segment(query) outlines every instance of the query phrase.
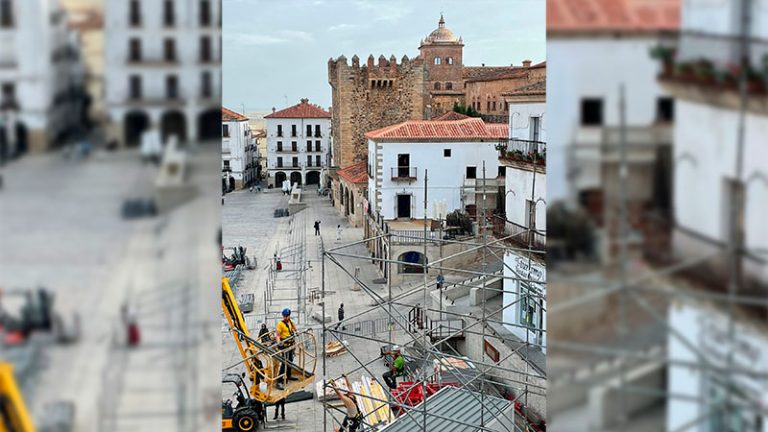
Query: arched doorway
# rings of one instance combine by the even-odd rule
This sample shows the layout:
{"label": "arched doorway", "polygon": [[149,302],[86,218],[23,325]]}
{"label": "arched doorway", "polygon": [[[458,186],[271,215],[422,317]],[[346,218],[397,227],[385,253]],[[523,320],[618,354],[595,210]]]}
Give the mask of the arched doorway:
{"label": "arched doorway", "polygon": [[422,253],[414,251],[410,251],[404,253],[399,256],[398,261],[404,262],[410,264],[399,264],[399,272],[402,273],[421,274],[424,270],[424,267],[422,267],[425,263],[424,256]]}
{"label": "arched doorway", "polygon": [[217,109],[211,109],[201,113],[198,117],[197,122],[197,136],[200,141],[214,141],[219,142],[221,138],[221,119],[222,121],[221,111]]}
{"label": "arched doorway", "polygon": [[320,172],[318,171],[308,171],[306,175],[306,184],[309,185],[319,185],[320,181]]}
{"label": "arched doorway", "polygon": [[165,113],[164,113],[161,119],[161,134],[163,143],[166,144],[172,135],[177,137],[179,143],[183,143],[187,141],[186,132],[186,119],[183,113],[178,111],[170,111]]}
{"label": "arched doorway", "polygon": [[286,173],[281,171],[275,173],[274,179],[275,179],[274,187],[278,188],[282,188],[283,181],[284,182],[287,178]]}
{"label": "arched doorway", "polygon": [[294,184],[298,184],[300,187],[302,184],[302,180],[301,173],[297,171],[295,171],[290,174],[290,178],[291,186],[292,188]]}
{"label": "arched doorway", "polygon": [[124,142],[126,147],[137,147],[140,143],[142,134],[149,129],[150,121],[148,116],[146,113],[139,111],[134,111],[126,113],[124,121]]}
{"label": "arched doorway", "polygon": [[349,215],[350,213],[350,196],[351,196],[349,188],[345,188],[344,195],[344,199],[345,215]]}

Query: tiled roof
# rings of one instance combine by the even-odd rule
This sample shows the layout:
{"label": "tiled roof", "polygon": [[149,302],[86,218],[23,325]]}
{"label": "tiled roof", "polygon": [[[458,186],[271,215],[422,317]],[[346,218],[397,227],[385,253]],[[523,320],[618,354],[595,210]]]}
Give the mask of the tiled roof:
{"label": "tiled roof", "polygon": [[449,111],[437,117],[432,119],[434,121],[445,121],[460,120],[470,118],[469,116],[453,111]]}
{"label": "tiled roof", "polygon": [[546,95],[546,80],[542,80],[537,82],[524,86],[512,91],[508,92],[502,93],[502,95],[507,96],[514,96],[537,95]]}
{"label": "tiled roof", "polygon": [[479,67],[464,67],[462,71],[462,78],[467,81],[479,81],[503,79],[515,78],[521,76],[525,73],[525,68],[512,66],[492,67],[481,66]]}
{"label": "tiled roof", "polygon": [[227,122],[233,122],[248,121],[248,118],[238,113],[228,109],[222,106],[222,121]]}
{"label": "tiled roof", "polygon": [[491,135],[495,138],[509,138],[509,124],[491,123],[487,123],[486,127]]}
{"label": "tiled roof", "polygon": [[586,32],[652,32],[679,29],[681,0],[550,0],[547,4],[547,28],[549,32],[575,33]]}
{"label": "tiled roof", "polygon": [[341,169],[337,171],[338,176],[352,183],[358,184],[361,183],[367,183],[368,179],[367,166],[367,162],[363,161],[346,167]]}
{"label": "tiled roof", "polygon": [[274,112],[264,117],[265,118],[330,118],[331,114],[320,107],[309,103],[308,99],[301,99],[300,103],[282,110]]}
{"label": "tiled roof", "polygon": [[505,138],[509,135],[506,127],[502,133],[501,129],[493,125],[485,124],[480,118],[468,118],[463,120],[440,121],[431,120],[407,121],[369,132],[364,135],[368,138],[374,140],[384,140],[403,139],[407,140],[436,139],[454,140],[461,139],[492,139]]}
{"label": "tiled roof", "polygon": [[262,129],[256,129],[253,134],[254,137],[259,138],[265,138],[267,135],[266,130]]}

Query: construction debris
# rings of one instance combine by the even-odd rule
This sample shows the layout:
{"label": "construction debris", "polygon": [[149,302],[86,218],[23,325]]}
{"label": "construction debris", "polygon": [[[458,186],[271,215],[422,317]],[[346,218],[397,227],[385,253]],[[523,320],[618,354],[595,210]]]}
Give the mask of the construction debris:
{"label": "construction debris", "polygon": [[327,357],[333,357],[341,355],[347,352],[347,348],[345,344],[337,341],[332,341],[328,343],[327,342],[325,351]]}

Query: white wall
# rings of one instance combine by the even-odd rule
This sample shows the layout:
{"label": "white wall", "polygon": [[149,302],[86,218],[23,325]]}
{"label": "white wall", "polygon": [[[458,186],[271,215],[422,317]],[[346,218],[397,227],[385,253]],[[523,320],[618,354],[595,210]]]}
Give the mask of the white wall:
{"label": "white wall", "polygon": [[[728,208],[724,191],[724,179],[733,177],[735,171],[738,113],[732,110],[679,100],[677,104],[677,116],[674,131],[674,212],[677,223],[686,228],[716,240],[725,240],[725,214],[723,209]],[[743,177],[746,181],[745,239],[747,248],[768,249],[768,226],[765,222],[765,216],[768,212],[768,149],[764,146],[768,135],[768,116],[748,114],[746,118],[744,164]],[[702,125],[707,125],[706,129],[702,129]]]}
{"label": "white wall", "polygon": [[223,160],[229,160],[231,172],[231,176],[237,180],[244,180],[243,175],[244,168],[248,160],[248,155],[246,155],[245,147],[253,143],[250,133],[246,136],[245,133],[249,128],[247,121],[242,121],[224,122],[223,124],[227,125],[229,130],[229,137],[222,137],[222,150],[226,149],[230,150],[228,156],[223,156]]}
{"label": "white wall", "polygon": [[531,123],[530,118],[533,116],[540,117],[540,132],[539,141],[546,142],[547,140],[546,129],[547,131],[546,103],[511,103],[509,109],[509,122],[510,130],[509,134],[510,138],[525,140],[530,140],[530,129]]}
{"label": "white wall", "polygon": [[[380,211],[385,220],[395,219],[397,214],[396,205],[398,194],[411,194],[411,218],[424,218],[424,172],[428,169],[428,195],[427,218],[436,218],[441,215],[435,214],[435,207],[444,208],[449,212],[463,208],[465,204],[474,202],[474,189],[466,189],[465,200],[462,200],[462,187],[465,182],[466,166],[477,166],[477,179],[482,178],[482,166],[484,160],[486,165],[486,178],[496,178],[499,164],[499,153],[496,149],[497,141],[487,142],[423,142],[401,143],[387,142],[378,144],[383,147],[380,153],[382,158],[381,173],[381,187],[382,199],[380,207],[375,209]],[[397,167],[397,154],[410,154],[410,167],[417,169],[417,179],[410,183],[403,181],[392,181],[391,176],[391,168]],[[377,188],[369,183],[372,193],[368,196],[375,200]],[[375,143],[369,140],[369,155],[374,152]],[[443,149],[451,149],[451,157],[447,158],[443,156]]]}
{"label": "white wall", "polygon": [[[765,375],[768,371],[768,340],[765,327],[757,328],[740,324],[737,319],[733,336],[729,335],[727,316],[717,308],[689,303],[671,305],[669,312],[669,323],[689,344],[684,344],[682,339],[671,334],[668,336],[667,347],[670,364],[668,372],[668,392],[698,398],[705,396],[706,386],[705,370],[701,368],[687,367],[681,363],[703,364],[689,346],[695,347],[704,357],[705,361],[716,367],[723,368],[727,366],[727,355],[733,352],[733,365],[738,368],[750,370]],[[706,403],[684,399],[680,397],[669,397],[667,404],[667,430],[676,430],[705,414],[709,408]],[[750,395],[764,406],[768,403],[768,388],[764,381],[735,372],[733,376],[736,388]],[[768,432],[768,416],[763,412],[762,431]],[[714,372],[714,374],[722,377],[722,373]]]}
{"label": "white wall", "polygon": [[541,301],[539,312],[542,324],[541,331],[532,331],[526,328],[520,327],[522,319],[521,304],[519,300],[522,287],[520,281],[509,279],[504,279],[503,287],[504,291],[502,303],[504,307],[502,314],[504,324],[507,329],[524,341],[536,342],[538,337],[542,339],[538,342],[544,346],[543,351],[546,352],[546,270],[545,266],[534,261],[530,260],[530,268],[528,258],[511,252],[506,252],[504,258],[504,276],[531,280],[530,285],[544,297]]}
{"label": "white wall", "polygon": [[[536,204],[536,215],[535,222],[537,231],[546,231],[546,206],[547,192],[546,175],[538,173],[535,176],[535,184],[533,172],[507,166],[506,170],[505,183],[506,200],[505,205],[506,219],[522,226],[527,226],[528,215],[526,209],[526,202],[532,199]],[[531,195],[533,189],[533,199]]]}
{"label": "white wall", "polygon": [[[547,166],[550,176],[548,196],[553,200],[565,199],[572,190],[566,175],[566,147],[574,142],[580,127],[580,105],[582,97],[602,97],[604,101],[604,125],[618,125],[618,104],[619,84],[624,82],[626,90],[627,112],[626,117],[628,126],[644,126],[652,124],[655,118],[657,96],[664,94],[656,79],[660,65],[649,54],[649,49],[657,44],[655,38],[637,38],[611,39],[606,38],[580,39],[549,38],[548,42],[547,105],[548,116],[556,120],[550,125],[548,135]],[[583,166],[582,176],[575,185],[582,187],[593,187],[599,185],[600,173],[598,166]]]}

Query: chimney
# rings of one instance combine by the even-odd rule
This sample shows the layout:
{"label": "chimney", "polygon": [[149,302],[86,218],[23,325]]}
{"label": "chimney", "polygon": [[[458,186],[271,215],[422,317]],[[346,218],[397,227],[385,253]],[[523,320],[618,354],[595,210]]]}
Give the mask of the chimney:
{"label": "chimney", "polygon": [[530,68],[532,61],[530,60],[524,60],[522,63],[524,68]]}
{"label": "chimney", "polygon": [[306,104],[308,103],[308,99],[307,98],[303,98],[300,100],[302,104]]}
{"label": "chimney", "polygon": [[276,112],[276,108],[274,107],[272,107],[272,112],[275,113]]}
{"label": "chimney", "polygon": [[485,67],[485,63],[482,63],[481,66],[484,67]]}

